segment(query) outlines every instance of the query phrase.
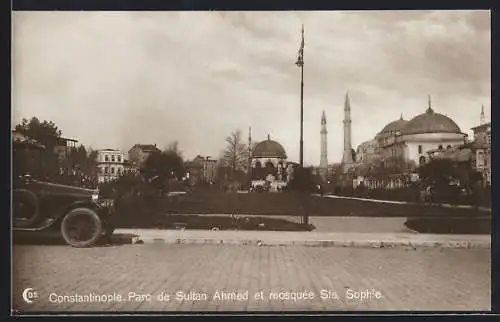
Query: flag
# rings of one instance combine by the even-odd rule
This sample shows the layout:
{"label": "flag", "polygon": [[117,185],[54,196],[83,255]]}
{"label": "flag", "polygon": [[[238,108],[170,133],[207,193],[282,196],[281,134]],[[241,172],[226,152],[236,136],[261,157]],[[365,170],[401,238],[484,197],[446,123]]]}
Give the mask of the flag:
{"label": "flag", "polygon": [[298,67],[302,67],[304,62],[304,27],[302,24],[302,29],[301,34],[302,32],[302,37],[300,47],[298,53],[298,60],[297,58],[296,64]]}

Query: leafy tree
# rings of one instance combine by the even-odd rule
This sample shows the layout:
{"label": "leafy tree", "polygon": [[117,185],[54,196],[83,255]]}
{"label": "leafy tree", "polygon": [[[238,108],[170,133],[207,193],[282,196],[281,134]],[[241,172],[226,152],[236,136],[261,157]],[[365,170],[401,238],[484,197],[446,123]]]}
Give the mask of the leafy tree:
{"label": "leafy tree", "polygon": [[[37,117],[33,117],[30,119],[22,119],[21,123],[17,124],[15,128],[16,131],[28,137],[36,140],[45,146],[45,149],[38,154],[36,158],[41,166],[36,169],[28,169],[31,174],[44,179],[53,179],[58,175],[59,161],[54,149],[62,133],[55,124],[53,121],[45,121],[41,122]],[[22,162],[23,157],[21,153],[19,153],[19,157],[20,159],[15,162]]]}
{"label": "leafy tree", "polygon": [[304,167],[295,167],[294,170],[293,178],[288,185],[288,190],[306,193],[315,192],[317,183],[315,177],[312,172],[312,168],[308,167],[302,168]]}
{"label": "leafy tree", "polygon": [[226,137],[226,148],[223,152],[221,157],[221,161],[222,165],[231,169],[231,176],[239,170],[246,171],[248,167],[248,150],[247,146],[243,141],[242,134],[240,130],[232,132],[229,136]]}
{"label": "leafy tree", "polygon": [[50,121],[45,121],[41,122],[37,117],[32,117],[30,120],[23,118],[20,124],[16,125],[15,130],[27,136],[36,140],[45,146],[48,150],[53,151],[53,150],[57,143],[58,138],[60,138],[62,133],[60,129],[56,126],[54,122]]}
{"label": "leafy tree", "polygon": [[165,190],[168,189],[168,181],[172,179],[181,179],[185,173],[183,160],[175,151],[169,150],[171,151],[156,152],[152,153],[146,160],[141,170],[141,173],[146,180],[154,185],[156,188]]}
{"label": "leafy tree", "polygon": [[80,173],[84,174],[93,178],[97,176],[97,160],[96,162],[97,155],[97,151],[93,151],[90,147],[88,151],[84,145],[80,145],[79,147],[75,147],[71,148],[67,159],[64,163],[64,167],[67,168],[78,171]]}

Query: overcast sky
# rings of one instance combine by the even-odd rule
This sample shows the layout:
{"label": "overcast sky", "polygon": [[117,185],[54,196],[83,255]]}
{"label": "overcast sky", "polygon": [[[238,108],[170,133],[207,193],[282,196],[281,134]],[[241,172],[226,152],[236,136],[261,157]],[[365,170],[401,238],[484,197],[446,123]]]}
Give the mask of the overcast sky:
{"label": "overcast sky", "polygon": [[283,145],[292,161],[299,161],[300,70],[295,64],[300,41],[300,25],[305,25],[304,110],[304,160],[306,164],[320,164],[320,113],[325,110],[328,124],[328,162],[339,162],[342,156],[342,126],[344,97],[347,90],[351,99],[353,147],[372,138],[389,122],[399,118],[401,113],[406,120],[426,110],[428,93],[435,111],[450,116],[466,134],[479,122],[481,104],[485,106],[486,119],[490,118],[491,62],[490,15],[487,11],[241,12],[13,12],[13,58],[12,125],[32,116],[54,121],[67,137],[71,137],[92,148],[117,148],[126,151],[135,143],[155,143],[162,148],[176,139],[185,157],[192,158],[198,154],[217,157],[225,145],[224,139],[232,131],[242,129],[246,142],[250,125],[254,142],[264,140],[268,134]]}

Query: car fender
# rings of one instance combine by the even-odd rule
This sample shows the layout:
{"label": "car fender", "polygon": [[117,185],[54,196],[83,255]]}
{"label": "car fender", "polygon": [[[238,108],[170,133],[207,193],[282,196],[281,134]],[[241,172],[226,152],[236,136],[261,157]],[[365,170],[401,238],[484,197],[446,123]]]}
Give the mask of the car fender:
{"label": "car fender", "polygon": [[88,208],[93,210],[94,211],[101,217],[101,212],[99,211],[101,207],[100,205],[93,201],[81,200],[83,201],[77,201],[70,204],[61,210],[58,214],[56,218],[57,218],[57,222],[60,222],[69,211],[76,208]]}

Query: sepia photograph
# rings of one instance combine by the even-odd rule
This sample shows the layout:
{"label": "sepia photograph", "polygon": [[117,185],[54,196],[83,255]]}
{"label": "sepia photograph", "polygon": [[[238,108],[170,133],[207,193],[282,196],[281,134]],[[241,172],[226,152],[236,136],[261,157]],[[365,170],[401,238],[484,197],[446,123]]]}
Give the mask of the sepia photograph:
{"label": "sepia photograph", "polygon": [[377,10],[371,11],[11,11],[12,272],[11,314],[148,313],[234,313],[416,311],[491,311],[491,201],[491,14],[489,10]]}

